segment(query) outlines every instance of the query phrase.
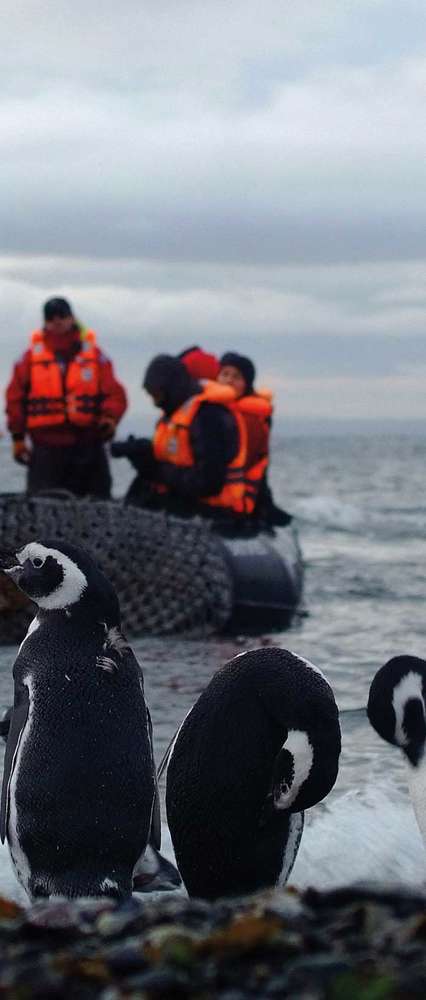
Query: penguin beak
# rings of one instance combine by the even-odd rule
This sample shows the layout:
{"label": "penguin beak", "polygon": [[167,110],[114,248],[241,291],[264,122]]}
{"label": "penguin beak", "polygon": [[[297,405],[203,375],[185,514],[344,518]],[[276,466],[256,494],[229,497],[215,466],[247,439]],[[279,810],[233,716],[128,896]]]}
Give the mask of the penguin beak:
{"label": "penguin beak", "polygon": [[20,573],[21,573],[23,567],[19,561],[16,552],[4,549],[0,549],[0,569],[14,580],[14,582],[18,582]]}

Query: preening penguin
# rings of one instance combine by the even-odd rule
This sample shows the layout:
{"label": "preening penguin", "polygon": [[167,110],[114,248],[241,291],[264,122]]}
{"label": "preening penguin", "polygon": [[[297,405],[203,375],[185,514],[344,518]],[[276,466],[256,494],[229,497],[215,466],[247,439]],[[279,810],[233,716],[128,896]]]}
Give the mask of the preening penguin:
{"label": "preening penguin", "polygon": [[15,696],[5,756],[1,808],[1,840],[7,839],[16,874],[30,897],[105,895],[124,897],[132,892],[133,874],[149,843],[158,858],[160,830],[158,794],[149,713],[145,702],[142,671],[120,630],[120,610],[115,590],[85,551],[63,542],[29,543],[16,554],[0,553],[0,566],[38,606],[37,615],[20,647],[13,669]]}
{"label": "preening penguin", "polygon": [[306,661],[285,650],[271,647],[239,654],[216,673],[182,724],[169,753],[166,792],[167,817],[179,870],[189,894],[209,899],[243,894],[286,881],[296,856],[303,828],[303,811],[323,799],[332,788],[337,776],[341,742],[337,708],[331,688],[321,672]]}
{"label": "preening penguin", "polygon": [[426,661],[420,658],[406,655],[392,658],[377,672],[371,684],[367,708],[367,712],[370,723],[380,736],[389,743],[400,747],[404,754],[408,767],[408,786],[420,831],[426,846],[426,763],[425,754],[426,732]]}

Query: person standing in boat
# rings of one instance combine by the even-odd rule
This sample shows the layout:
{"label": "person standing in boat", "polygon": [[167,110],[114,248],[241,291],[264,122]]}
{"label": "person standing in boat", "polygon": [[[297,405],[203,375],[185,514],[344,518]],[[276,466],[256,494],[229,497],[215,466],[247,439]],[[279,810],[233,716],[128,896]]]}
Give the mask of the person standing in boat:
{"label": "person standing in boat", "polygon": [[156,406],[163,410],[152,439],[131,439],[113,444],[111,451],[116,457],[127,456],[139,473],[127,496],[128,502],[155,509],[162,508],[179,515],[192,516],[198,513],[220,522],[221,527],[236,530],[254,527],[253,516],[256,503],[256,487],[248,475],[247,458],[247,435],[243,419],[234,409],[236,395],[233,387],[214,381],[200,382],[192,377],[182,360],[168,355],[159,355],[151,362],[146,371],[143,384]]}
{"label": "person standing in boat", "polygon": [[29,347],[14,367],[12,377],[6,391],[6,407],[9,430],[12,436],[14,461],[27,467],[27,493],[63,488],[79,496],[88,495],[100,498],[110,498],[111,478],[104,443],[111,440],[127,405],[125,390],[115,376],[112,364],[97,345],[95,333],[81,325],[76,319],[69,303],[64,298],[53,298],[44,303],[44,325],[31,334]]}

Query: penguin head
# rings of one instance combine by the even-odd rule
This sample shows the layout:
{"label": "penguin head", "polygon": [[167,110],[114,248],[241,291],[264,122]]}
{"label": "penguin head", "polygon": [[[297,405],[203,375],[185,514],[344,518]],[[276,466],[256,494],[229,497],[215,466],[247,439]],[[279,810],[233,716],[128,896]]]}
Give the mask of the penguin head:
{"label": "penguin head", "polygon": [[[250,786],[252,771],[262,759],[263,774],[268,774],[267,810],[297,812],[307,809],[323,799],[333,787],[337,776],[341,742],[338,710],[331,687],[322,673],[305,659],[278,647],[267,647],[240,653],[218,671],[199,700],[200,707],[204,705],[206,714],[214,700],[221,714],[226,711],[229,720],[227,736],[229,752],[245,761],[245,771],[240,776],[240,788]],[[226,758],[225,765],[229,773],[230,763]],[[245,743],[243,752],[240,745],[243,738]]]}
{"label": "penguin head", "polygon": [[426,736],[426,661],[414,656],[406,656],[393,657],[376,673],[370,688],[367,709],[369,721],[378,734],[386,741],[401,748],[413,766],[417,766],[423,758]]}
{"label": "penguin head", "polygon": [[108,625],[119,626],[120,618],[118,599],[112,585],[85,550],[63,541],[42,542],[34,541],[27,544],[14,553],[3,550],[0,553],[0,569],[10,576],[21,590],[44,611],[90,612],[93,617],[101,615]]}
{"label": "penguin head", "polygon": [[282,746],[274,760],[271,787],[271,797],[274,809],[280,811],[299,812],[311,807],[327,796],[336,781],[341,747],[341,739],[338,710],[331,687],[321,671],[308,661],[287,650],[271,647],[266,650],[257,650],[245,655],[255,658],[261,668],[274,668],[275,678],[273,688],[265,685],[260,688],[260,698],[269,714],[285,725]]}

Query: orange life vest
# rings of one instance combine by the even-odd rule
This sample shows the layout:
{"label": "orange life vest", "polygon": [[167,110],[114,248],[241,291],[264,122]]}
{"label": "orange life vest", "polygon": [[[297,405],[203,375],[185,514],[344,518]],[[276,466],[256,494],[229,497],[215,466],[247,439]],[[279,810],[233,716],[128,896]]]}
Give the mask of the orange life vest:
{"label": "orange life vest", "polygon": [[100,389],[99,355],[94,332],[83,327],[80,331],[81,346],[78,352],[67,365],[65,375],[53,352],[47,347],[43,330],[35,330],[31,336],[31,372],[30,385],[26,403],[27,409],[27,426],[29,430],[42,427],[58,426],[67,422],[82,427],[92,426],[97,420],[101,400]]}
{"label": "orange life vest", "polygon": [[272,415],[272,394],[267,390],[260,390],[253,394],[241,397],[234,402],[232,407],[234,414],[238,413],[243,419],[245,425],[247,437],[247,461],[245,477],[246,485],[246,497],[250,499],[251,512],[255,507],[261,482],[266,472],[269,462],[269,451],[270,419]]}
{"label": "orange life vest", "polygon": [[[182,467],[192,467],[194,460],[190,439],[190,427],[201,405],[205,402],[219,403],[230,409],[237,423],[239,442],[238,454],[228,465],[225,482],[219,494],[213,496],[200,498],[201,503],[211,506],[231,509],[236,513],[252,513],[255,506],[259,486],[264,470],[258,475],[257,469],[247,469],[247,429],[244,417],[239,408],[232,388],[215,382],[205,382],[202,392],[190,398],[168,418],[163,418],[158,422],[153,439],[154,454],[157,461],[167,462]],[[158,484],[155,488],[160,492],[167,492],[167,487]]]}

